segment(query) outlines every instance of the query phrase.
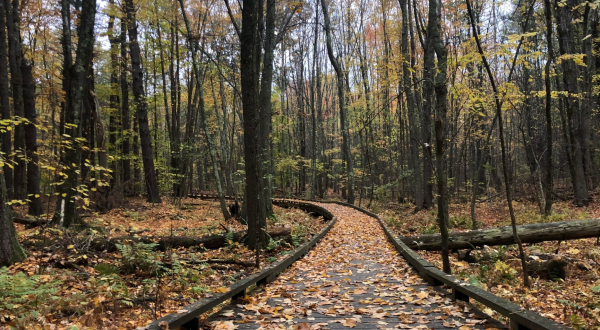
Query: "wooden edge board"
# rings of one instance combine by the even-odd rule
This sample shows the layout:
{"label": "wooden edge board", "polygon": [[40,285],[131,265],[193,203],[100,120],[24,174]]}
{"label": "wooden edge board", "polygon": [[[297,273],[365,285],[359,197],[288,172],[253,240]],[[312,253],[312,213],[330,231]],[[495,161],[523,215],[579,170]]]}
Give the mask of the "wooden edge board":
{"label": "wooden edge board", "polygon": [[[181,309],[182,313],[171,313],[141,328],[151,330],[162,330],[160,323],[165,322],[169,325],[169,329],[176,329],[205,313],[210,311],[215,307],[229,299],[239,294],[252,285],[264,280],[268,281],[272,281],[282,272],[296,261],[302,257],[319,241],[327,234],[337,221],[337,217],[332,217],[325,228],[324,228],[309,241],[294,250],[294,253],[278,263],[270,265],[259,272],[238,281],[231,285],[228,292],[216,294],[210,297],[199,300]],[[310,205],[312,209],[319,206],[312,204],[295,202],[294,204],[300,208],[306,205]],[[324,213],[332,214],[328,211],[321,208]]]}

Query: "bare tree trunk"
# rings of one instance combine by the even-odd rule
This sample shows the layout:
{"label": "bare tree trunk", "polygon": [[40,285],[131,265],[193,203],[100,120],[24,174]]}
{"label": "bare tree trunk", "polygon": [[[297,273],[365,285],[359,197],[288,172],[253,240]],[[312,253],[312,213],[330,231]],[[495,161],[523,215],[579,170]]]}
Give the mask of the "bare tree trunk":
{"label": "bare tree trunk", "polygon": [[262,200],[265,204],[267,217],[274,215],[272,200],[272,175],[273,177],[272,160],[273,156],[270,137],[272,130],[272,106],[271,102],[274,65],[274,52],[276,44],[275,35],[275,12],[276,0],[266,0],[266,27],[264,45],[263,66],[259,99],[260,111],[260,121],[259,125],[260,135],[259,140],[260,146],[259,146],[262,159],[263,179],[264,183]]}
{"label": "bare tree trunk", "polygon": [[28,199],[30,200],[28,214],[35,216],[40,216],[43,212],[40,191],[40,177],[37,150],[37,131],[36,127],[37,121],[35,102],[36,87],[32,72],[32,65],[29,60],[23,59],[21,65],[21,69],[23,80],[23,88],[24,110],[25,117],[28,121],[25,125],[26,153],[28,161],[27,166],[27,189]]}
{"label": "bare tree trunk", "polygon": [[409,68],[409,63],[407,59],[410,59],[408,46],[409,10],[407,0],[399,0],[402,13],[402,18],[403,22],[402,27],[401,48],[404,59],[402,66],[403,68],[403,91],[406,102],[409,125],[410,144],[409,142],[410,156],[409,160],[414,182],[415,211],[420,211],[424,206],[424,195],[419,154],[419,146],[421,138],[418,126],[417,103],[415,99],[412,81],[412,74]]}
{"label": "bare tree trunk", "polygon": [[[19,118],[24,118],[24,110],[22,88],[21,61],[22,61],[22,47],[20,31],[20,19],[19,0],[3,0],[6,14],[6,20],[8,43],[8,52],[13,102],[14,115]],[[14,132],[14,151],[15,155],[14,162],[14,194],[13,198],[20,200],[27,200],[26,171],[25,138],[24,125],[16,125]]]}
{"label": "bare tree trunk", "polygon": [[[565,97],[564,101],[567,117],[567,128],[569,141],[567,145],[570,161],[569,163],[574,193],[574,203],[578,206],[584,206],[588,204],[590,200],[587,185],[584,166],[583,142],[585,130],[582,130],[582,123],[590,118],[582,118],[581,102],[579,100],[580,89],[578,80],[579,78],[579,71],[578,66],[572,58],[567,58],[561,61],[563,72],[563,77],[564,91],[568,92],[568,96]],[[569,0],[564,4],[560,5],[555,1],[559,47],[560,55],[571,55],[576,53],[575,46],[575,36],[573,24],[573,10],[579,3],[574,0]]]}
{"label": "bare tree trunk", "polygon": [[[108,152],[116,158],[117,154],[119,153],[118,136],[118,127],[121,112],[119,108],[119,71],[119,46],[120,40],[115,35],[114,26],[115,14],[111,11],[116,10],[114,0],[110,0],[109,4],[110,8],[110,12],[107,32],[110,44],[110,54],[111,62],[110,83],[109,118],[109,148]],[[112,177],[110,181],[110,189],[118,189],[122,191],[120,173],[121,166],[116,159],[111,161]]]}
{"label": "bare tree trunk", "polygon": [[260,110],[259,87],[260,47],[259,14],[262,7],[257,0],[243,0],[242,19],[242,28],[239,32],[241,51],[241,57],[240,66],[243,110],[244,140],[244,146],[246,181],[245,198],[244,202],[248,227],[249,242],[251,247],[256,248],[266,245],[268,239],[266,233],[266,203],[263,199],[264,181],[262,175],[260,132]]}
{"label": "bare tree trunk", "polygon": [[340,119],[342,134],[342,150],[345,159],[348,178],[348,183],[347,202],[350,204],[354,204],[354,173],[352,156],[350,148],[350,142],[346,104],[344,81],[344,76],[341,65],[335,56],[333,49],[329,14],[325,0],[321,0],[321,4],[323,11],[324,21],[325,25],[326,39],[328,54],[329,59],[336,73],[338,98],[340,113]]}
{"label": "bare tree trunk", "polygon": [[[445,141],[447,133],[446,125],[447,117],[447,87],[446,83],[447,69],[447,50],[441,38],[440,23],[438,13],[438,4],[437,0],[429,0],[429,19],[428,28],[430,31],[428,39],[438,58],[437,73],[434,83],[437,107],[435,124],[436,144],[437,185],[439,198],[438,199],[438,212],[437,219],[442,239],[442,251],[443,268],[444,272],[451,274],[451,268],[449,260],[448,237],[448,224],[449,220],[448,201],[449,200],[447,182],[446,145]],[[439,4],[441,10],[441,0]]]}
{"label": "bare tree trunk", "polygon": [[204,106],[204,96],[202,82],[202,71],[197,62],[196,53],[196,49],[198,46],[193,40],[191,36],[191,30],[190,23],[188,20],[184,5],[183,0],[179,0],[184,21],[186,26],[188,42],[191,50],[192,61],[195,73],[196,81],[196,87],[199,94],[199,111],[202,125],[204,129],[205,136],[208,145],[216,183],[219,196],[221,211],[225,220],[228,220],[231,216],[228,211],[221,182],[218,166],[218,161],[216,153],[216,149],[213,143],[206,116]]}
{"label": "bare tree trunk", "polygon": [[143,85],[143,75],[141,65],[140,47],[138,41],[137,22],[135,18],[135,10],[133,0],[125,0],[128,24],[129,46],[132,66],[133,78],[132,88],[136,103],[139,132],[141,142],[142,156],[144,168],[144,181],[146,185],[147,201],[151,203],[160,203],[161,199],[156,178],[154,164],[151,138],[148,121],[147,105]]}
{"label": "bare tree trunk", "polygon": [[544,10],[546,21],[546,31],[547,51],[548,57],[544,69],[545,75],[544,79],[546,96],[545,97],[545,115],[546,143],[547,149],[545,155],[545,164],[546,176],[544,184],[545,194],[546,199],[545,200],[544,211],[545,215],[550,215],[552,211],[553,198],[554,182],[553,153],[552,113],[552,92],[550,72],[551,67],[554,57],[552,42],[552,36],[553,28],[552,23],[551,4],[550,0],[544,0]]}
{"label": "bare tree trunk", "polygon": [[60,187],[63,198],[58,200],[53,222],[57,223],[60,219],[61,208],[59,203],[64,203],[64,215],[63,226],[68,227],[72,225],[83,225],[83,220],[77,215],[77,206],[75,202],[76,193],[80,180],[78,165],[81,161],[81,143],[79,139],[82,135],[82,115],[84,106],[85,88],[93,61],[94,31],[94,25],[96,10],[96,0],[83,0],[81,4],[81,12],[79,17],[78,40],[75,61],[73,62],[72,57],[70,27],[70,1],[63,0],[61,6],[63,22],[63,36],[64,74],[69,77],[64,80],[64,86],[66,97],[64,110],[65,133],[69,138],[70,147],[65,148],[64,169],[66,176],[64,182]]}
{"label": "bare tree trunk", "polygon": [[8,211],[5,185],[4,184],[4,178],[0,176],[0,267],[8,266],[21,261],[26,257],[25,252],[20,245],[17,239],[17,236],[12,219]]}
{"label": "bare tree trunk", "polygon": [[[0,109],[2,120],[10,120],[11,116],[9,87],[8,66],[7,60],[8,58],[7,44],[6,27],[4,1],[0,1]],[[3,168],[6,186],[6,199],[13,199],[14,183],[13,171],[6,158],[12,153],[12,146],[11,131],[4,129],[4,133],[0,133],[2,137],[2,151],[5,156],[4,164]]]}
{"label": "bare tree trunk", "polygon": [[473,32],[477,46],[479,52],[493,89],[496,108],[496,115],[498,118],[498,122],[500,142],[502,157],[502,168],[504,176],[506,195],[511,221],[513,232],[513,237],[518,246],[523,270],[524,280],[524,285],[529,287],[529,279],[527,269],[526,257],[521,240],[518,235],[515,215],[512,200],[512,189],[509,180],[508,172],[507,155],[505,144],[504,131],[502,115],[502,105],[500,99],[500,95],[495,80],[488,62],[486,58],[478,35],[471,5],[469,0],[466,0],[467,7]]}
{"label": "bare tree trunk", "polygon": [[122,129],[122,153],[123,183],[127,183],[131,184],[131,161],[130,159],[131,155],[130,148],[131,130],[129,106],[129,91],[127,75],[128,70],[127,51],[127,24],[125,19],[121,19],[121,36],[120,34],[121,47],[120,51],[121,57],[120,88],[121,86],[121,107]]}

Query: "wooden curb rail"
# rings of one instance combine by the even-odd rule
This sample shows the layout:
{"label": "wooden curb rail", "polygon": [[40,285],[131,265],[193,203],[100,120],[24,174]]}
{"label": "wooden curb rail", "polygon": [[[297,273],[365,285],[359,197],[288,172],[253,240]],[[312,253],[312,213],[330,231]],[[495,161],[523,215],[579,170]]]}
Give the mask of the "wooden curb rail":
{"label": "wooden curb rail", "polygon": [[394,245],[396,249],[422,277],[432,286],[436,286],[447,285],[451,290],[453,300],[461,300],[467,302],[471,298],[496,311],[510,320],[510,327],[514,330],[567,330],[569,328],[529,310],[525,309],[520,306],[480,288],[469,284],[451,275],[445,273],[423,258],[405,244],[400,237],[395,236],[379,216],[371,212],[351,204],[340,202],[319,202],[322,203],[333,203],[353,208],[378,220],[390,242]]}
{"label": "wooden curb rail", "polygon": [[177,329],[194,330],[199,329],[199,317],[203,314],[209,312],[215,307],[231,298],[244,297],[247,288],[254,284],[258,285],[274,281],[278,275],[300,258],[307,254],[309,250],[327,234],[337,221],[333,214],[327,210],[312,203],[281,199],[274,199],[272,203],[284,207],[294,207],[322,215],[328,222],[327,226],[309,241],[297,248],[294,253],[283,260],[274,264],[270,265],[259,272],[251,275],[231,285],[228,292],[215,294],[211,297],[202,299],[182,309],[183,313],[173,313],[165,316],[151,323],[141,329],[156,330],[164,329],[160,324],[168,324],[168,329],[173,330]]}

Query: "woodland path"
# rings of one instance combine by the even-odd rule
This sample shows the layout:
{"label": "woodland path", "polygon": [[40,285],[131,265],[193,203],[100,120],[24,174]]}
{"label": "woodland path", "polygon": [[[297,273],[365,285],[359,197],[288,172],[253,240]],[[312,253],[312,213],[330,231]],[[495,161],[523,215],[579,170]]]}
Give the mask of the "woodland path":
{"label": "woodland path", "polygon": [[450,295],[435,290],[424,283],[418,275],[396,251],[388,241],[377,220],[351,208],[334,204],[316,204],[330,210],[339,220],[328,234],[303,258],[296,262],[273,282],[254,291],[247,299],[236,301],[208,319],[205,329],[346,329],[350,328],[363,329],[493,329],[497,322],[474,310],[471,305],[452,303]]}

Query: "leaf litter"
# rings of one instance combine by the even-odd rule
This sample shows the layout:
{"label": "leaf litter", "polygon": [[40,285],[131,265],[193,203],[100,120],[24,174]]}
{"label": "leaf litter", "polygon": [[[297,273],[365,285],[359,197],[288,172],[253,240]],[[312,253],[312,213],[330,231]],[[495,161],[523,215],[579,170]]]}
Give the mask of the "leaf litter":
{"label": "leaf litter", "polygon": [[[61,329],[135,329],[169,313],[185,313],[187,306],[196,300],[227,291],[230,284],[259,270],[234,264],[207,264],[194,261],[212,259],[235,260],[247,262],[254,260],[254,252],[237,243],[215,250],[206,250],[200,247],[170,249],[165,251],[128,249],[135,267],[126,273],[123,268],[124,256],[121,251],[101,251],[90,249],[89,242],[95,239],[106,239],[123,236],[143,235],[147,237],[176,236],[200,236],[225,233],[225,229],[236,231],[246,228],[233,218],[223,222],[218,202],[184,198],[179,206],[165,201],[157,206],[146,203],[140,198],[128,198],[125,206],[106,213],[86,218],[89,228],[78,232],[39,227],[29,229],[17,224],[18,236],[28,253],[27,259],[8,268],[0,269],[0,287],[5,288],[0,294],[0,328],[63,330]],[[299,244],[311,237],[325,226],[323,220],[296,209],[286,209],[275,207],[276,217],[269,220],[269,225],[291,225],[294,242],[284,241],[273,242],[269,250],[261,252],[261,267],[282,259]],[[139,263],[149,264],[149,268],[142,272]],[[124,240],[123,246],[128,247],[133,245]]]}

